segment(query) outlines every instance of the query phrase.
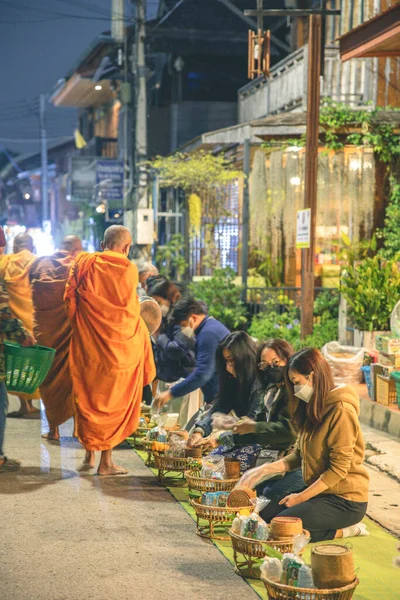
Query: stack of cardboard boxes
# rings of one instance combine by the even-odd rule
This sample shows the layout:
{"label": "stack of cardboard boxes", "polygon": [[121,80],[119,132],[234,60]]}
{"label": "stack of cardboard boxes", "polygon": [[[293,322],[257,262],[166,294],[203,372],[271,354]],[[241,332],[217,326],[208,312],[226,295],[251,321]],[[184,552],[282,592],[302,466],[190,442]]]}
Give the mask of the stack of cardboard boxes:
{"label": "stack of cardboard boxes", "polygon": [[396,382],[392,374],[396,372],[400,372],[400,339],[386,333],[385,335],[377,335],[376,340],[377,362],[371,364],[372,399],[381,404],[388,406],[396,406],[400,399],[397,399],[396,390]]}

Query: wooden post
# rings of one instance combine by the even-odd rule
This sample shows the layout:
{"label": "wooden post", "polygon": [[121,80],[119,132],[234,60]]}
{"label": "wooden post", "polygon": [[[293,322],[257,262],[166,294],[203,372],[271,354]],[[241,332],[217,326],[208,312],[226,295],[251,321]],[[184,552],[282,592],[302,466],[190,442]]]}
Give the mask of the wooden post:
{"label": "wooden post", "polygon": [[315,246],[316,224],[317,188],[318,148],[320,102],[320,82],[322,42],[322,15],[310,15],[309,20],[308,68],[307,103],[306,163],[305,168],[305,189],[304,208],[311,208],[311,216],[310,248],[302,250],[302,299],[301,322],[301,333],[303,338],[313,333],[313,309],[315,288],[314,281]]}
{"label": "wooden post", "polygon": [[249,188],[250,166],[250,156],[251,142],[249,138],[246,138],[244,142],[243,159],[244,184],[243,191],[242,222],[242,249],[241,256],[242,276],[243,294],[242,298],[245,303],[246,299],[246,292],[248,271],[249,253]]}

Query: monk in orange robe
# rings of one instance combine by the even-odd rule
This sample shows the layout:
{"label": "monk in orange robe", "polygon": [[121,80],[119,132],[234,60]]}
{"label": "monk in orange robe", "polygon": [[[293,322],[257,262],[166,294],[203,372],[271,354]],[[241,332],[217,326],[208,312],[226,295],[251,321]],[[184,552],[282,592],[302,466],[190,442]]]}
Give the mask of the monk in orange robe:
{"label": "monk in orange robe", "polygon": [[[0,262],[0,277],[4,280],[9,297],[9,305],[14,317],[20,320],[25,328],[32,337],[33,335],[33,309],[32,296],[30,284],[29,273],[31,267],[36,258],[34,254],[34,243],[32,237],[27,234],[19,234],[14,238],[13,254],[9,255],[2,255]],[[40,415],[40,410],[33,405],[32,400],[40,400],[40,396],[39,389],[31,395],[15,393],[20,401],[20,410],[8,414],[9,417],[32,418],[38,418]]]}
{"label": "monk in orange robe", "polygon": [[51,256],[38,258],[33,264],[30,271],[35,322],[34,331],[39,344],[56,350],[54,362],[45,380],[40,387],[40,392],[45,408],[50,430],[47,434],[42,434],[43,438],[55,441],[60,439],[59,426],[75,415],[75,407],[73,389],[69,368],[69,349],[72,332],[65,310],[64,299],[65,289],[69,274],[76,257],[82,250],[82,242],[77,236],[71,235],[64,238],[60,249]]}
{"label": "monk in orange robe", "polygon": [[65,294],[67,313],[73,330],[70,351],[70,368],[76,400],[76,407],[78,418],[78,437],[86,450],[84,467],[91,468],[95,467],[95,451],[102,451],[97,475],[122,475],[127,473],[126,469],[113,463],[112,450],[135,431],[139,422],[143,387],[152,382],[155,377],[155,366],[148,331],[140,315],[139,300],[137,295],[138,277],[137,267],[127,259],[131,243],[131,235],[127,228],[115,225],[106,230],[102,244],[103,253],[79,254],[71,271]]}

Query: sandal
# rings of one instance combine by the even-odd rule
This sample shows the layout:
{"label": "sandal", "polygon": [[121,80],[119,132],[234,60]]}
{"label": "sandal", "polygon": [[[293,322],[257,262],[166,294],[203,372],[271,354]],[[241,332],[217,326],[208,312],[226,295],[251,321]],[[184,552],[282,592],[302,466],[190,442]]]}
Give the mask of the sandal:
{"label": "sandal", "polygon": [[4,463],[0,465],[0,473],[17,471],[20,467],[21,466],[21,462],[15,459],[10,459],[5,456],[3,458]]}

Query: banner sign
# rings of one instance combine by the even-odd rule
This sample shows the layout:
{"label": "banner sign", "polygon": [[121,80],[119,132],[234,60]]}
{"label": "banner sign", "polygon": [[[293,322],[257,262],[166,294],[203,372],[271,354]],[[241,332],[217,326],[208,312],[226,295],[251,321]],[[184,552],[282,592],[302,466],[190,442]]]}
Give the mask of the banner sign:
{"label": "banner sign", "polygon": [[86,157],[80,156],[71,158],[71,201],[76,202],[83,202],[95,204],[106,202],[109,209],[117,209],[117,212],[123,210],[124,184],[124,165],[122,161],[92,157]]}

